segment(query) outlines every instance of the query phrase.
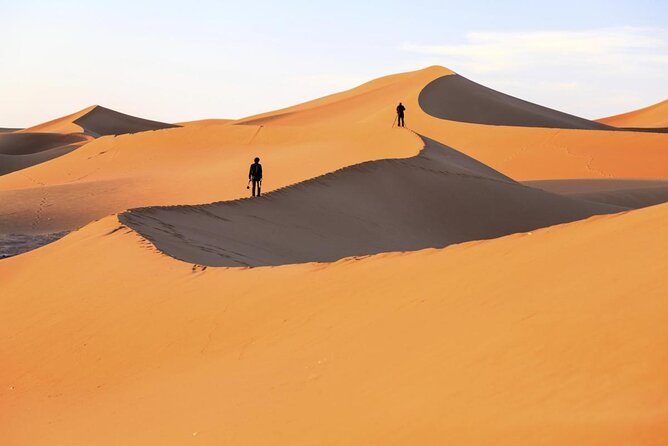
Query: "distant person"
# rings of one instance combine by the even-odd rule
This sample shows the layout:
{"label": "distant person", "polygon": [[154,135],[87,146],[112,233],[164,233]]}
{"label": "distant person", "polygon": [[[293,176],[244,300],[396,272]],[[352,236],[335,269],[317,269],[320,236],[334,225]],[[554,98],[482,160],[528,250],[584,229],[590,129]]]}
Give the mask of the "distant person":
{"label": "distant person", "polygon": [[405,127],[404,120],[404,112],[406,109],[401,102],[400,102],[398,106],[396,107],[398,124],[399,127]]}
{"label": "distant person", "polygon": [[252,196],[255,197],[256,195],[256,186],[257,188],[257,196],[261,196],[262,169],[262,165],[259,162],[260,158],[256,157],[253,164],[251,164],[249,172],[249,182],[252,182]]}

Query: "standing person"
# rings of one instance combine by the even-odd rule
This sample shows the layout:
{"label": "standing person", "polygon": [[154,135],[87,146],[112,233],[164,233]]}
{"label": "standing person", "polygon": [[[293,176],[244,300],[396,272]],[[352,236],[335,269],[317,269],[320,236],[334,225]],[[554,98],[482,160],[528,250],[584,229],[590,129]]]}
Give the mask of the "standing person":
{"label": "standing person", "polygon": [[252,196],[255,197],[256,195],[256,186],[257,188],[257,196],[261,196],[262,169],[262,165],[259,164],[260,158],[256,157],[253,164],[251,164],[249,172],[249,181],[252,181]]}
{"label": "standing person", "polygon": [[404,127],[404,112],[406,109],[401,102],[400,102],[396,109],[397,113],[398,121],[398,126],[400,127]]}

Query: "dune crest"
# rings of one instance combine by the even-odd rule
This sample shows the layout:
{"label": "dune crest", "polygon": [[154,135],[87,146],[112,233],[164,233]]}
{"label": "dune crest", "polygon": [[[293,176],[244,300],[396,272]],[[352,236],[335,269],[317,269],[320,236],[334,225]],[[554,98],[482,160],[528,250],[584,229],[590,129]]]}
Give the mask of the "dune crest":
{"label": "dune crest", "polygon": [[405,159],[371,161],[342,169],[265,195],[261,198],[194,206],[179,206],[133,209],[120,215],[120,221],[151,241],[162,252],[189,263],[213,266],[260,266],[310,262],[331,262],[345,257],[437,247],[465,241],[486,239],[585,218],[595,214],[618,212],[626,208],[570,199],[520,185],[509,178],[466,156],[435,141],[423,138],[425,147],[417,156]]}
{"label": "dune crest", "polygon": [[83,133],[95,137],[107,135],[116,135],[177,127],[177,125],[148,120],[128,115],[97,105],[93,105],[72,114],[41,124],[21,130],[20,132],[31,133],[39,132],[62,133]]}
{"label": "dune crest", "polygon": [[643,108],[625,113],[604,118],[598,119],[597,121],[604,124],[622,128],[631,128],[662,129],[668,131],[668,99],[656,104]]}

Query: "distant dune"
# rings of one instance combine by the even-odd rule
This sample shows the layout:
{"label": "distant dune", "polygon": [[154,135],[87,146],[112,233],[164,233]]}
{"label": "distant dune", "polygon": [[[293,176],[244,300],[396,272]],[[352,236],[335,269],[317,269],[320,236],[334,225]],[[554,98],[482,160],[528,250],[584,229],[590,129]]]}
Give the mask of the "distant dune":
{"label": "distant dune", "polygon": [[20,131],[25,132],[49,132],[72,133],[83,133],[96,137],[107,135],[116,135],[168,128],[178,127],[177,125],[148,120],[124,114],[98,105],[94,105],[75,113],[32,127]]}
{"label": "distant dune", "polygon": [[618,212],[626,208],[570,199],[519,185],[507,177],[456,151],[426,138],[425,148],[414,158],[372,161],[352,166],[267,194],[263,198],[194,206],[181,206],[134,209],[121,215],[120,221],[135,230],[165,253],[186,262],[214,266],[258,266],[319,261],[334,261],[344,257],[445,246],[453,243],[491,238],[585,218],[595,214]]}
{"label": "distant dune", "polygon": [[146,120],[127,115],[99,106],[91,106],[80,111],[42,124],[24,129],[6,129],[0,132],[0,176],[42,163],[66,154],[78,148],[94,138],[106,135],[117,135],[166,128],[177,127],[175,125]]}
{"label": "distant dune", "polygon": [[668,131],[668,100],[663,101],[645,108],[597,120],[599,122],[608,125],[623,128],[648,128],[646,129],[657,128]]}
{"label": "distant dune", "polygon": [[74,150],[89,141],[91,137],[78,133],[36,133],[9,132],[0,134],[0,175],[2,175],[50,160],[68,153]]}

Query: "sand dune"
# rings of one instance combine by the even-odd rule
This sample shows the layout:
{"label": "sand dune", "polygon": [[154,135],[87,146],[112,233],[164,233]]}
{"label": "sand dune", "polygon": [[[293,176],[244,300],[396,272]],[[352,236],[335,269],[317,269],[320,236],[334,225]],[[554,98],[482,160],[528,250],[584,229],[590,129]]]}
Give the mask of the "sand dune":
{"label": "sand dune", "polygon": [[437,118],[481,124],[532,127],[562,128],[573,129],[611,129],[608,126],[527,102],[485,87],[458,75],[446,75],[438,78],[429,83],[421,92],[418,99],[420,106],[424,112]]}
{"label": "sand dune", "polygon": [[0,127],[0,133],[8,133],[17,131],[22,129],[19,128],[4,128]]}
{"label": "sand dune", "polygon": [[[455,73],[442,67],[431,67],[423,70],[383,77],[351,90],[288,108],[232,122],[212,120],[185,123],[183,127],[101,138],[66,156],[33,167],[19,175],[9,174],[0,178],[0,198],[10,216],[0,221],[0,233],[15,232],[17,227],[28,227],[37,234],[69,230],[101,217],[135,207],[182,204],[198,204],[246,197],[245,178],[250,160],[257,155],[261,156],[268,170],[265,187],[269,191],[366,161],[416,155],[421,146],[410,133],[392,126],[395,105],[401,100],[408,106],[407,123],[413,130],[465,154],[516,180],[583,178],[668,178],[668,135],[619,131],[536,128],[471,124],[436,118],[422,111],[418,99],[426,100],[422,90],[433,81]],[[48,195],[49,207],[39,206]],[[429,101],[446,101],[447,97],[440,96]],[[34,209],[41,209],[39,220]],[[170,177],[162,175],[163,171],[170,171]]]}
{"label": "sand dune", "polygon": [[660,128],[668,131],[668,99],[648,107],[614,116],[599,119],[598,122],[608,125],[624,128]]}
{"label": "sand dune", "polygon": [[43,163],[66,154],[78,148],[92,139],[105,135],[115,135],[175,127],[175,125],[156,122],[130,116],[99,106],[92,106],[78,112],[39,125],[24,129],[10,129],[6,132],[0,132],[0,176],[19,170]]}
{"label": "sand dune", "polygon": [[124,114],[98,105],[93,105],[73,114],[22,130],[22,132],[48,132],[71,133],[83,133],[96,137],[107,135],[116,135],[168,128],[176,127],[177,125],[148,120]]}
{"label": "sand dune", "polygon": [[0,154],[0,175],[2,175],[29,167],[34,165],[39,164],[66,154],[81,146],[79,144],[74,144],[70,145],[66,145],[40,151],[36,153],[32,153],[23,155],[10,155]]}
{"label": "sand dune", "polygon": [[187,262],[213,266],[256,266],[336,260],[345,257],[391,251],[403,251],[442,246],[465,241],[486,239],[585,218],[597,213],[611,213],[626,209],[569,199],[519,185],[507,177],[456,151],[426,138],[425,148],[414,158],[366,162],[277,191],[258,199],[218,203],[210,205],[134,209],[121,215],[120,221],[137,231],[165,253]]}
{"label": "sand dune", "polygon": [[0,133],[0,176],[48,161],[68,153],[81,146],[91,140],[90,136],[79,133],[64,134],[60,133],[30,133],[11,132],[7,133]]}
{"label": "sand dune", "polygon": [[114,217],[106,218],[32,253],[1,261],[0,354],[8,360],[0,370],[4,428],[0,432],[1,444],[91,445],[103,439],[126,445],[201,443],[207,445],[307,444],[390,445],[443,444],[648,445],[664,445],[668,439],[666,388],[668,341],[666,307],[668,248],[665,232],[668,204],[492,240],[404,254],[386,254],[334,263],[246,269],[200,268],[160,255]]}
{"label": "sand dune", "polygon": [[0,154],[5,155],[26,155],[38,153],[65,146],[80,144],[90,140],[90,138],[80,134],[41,133],[8,133],[0,135]]}

